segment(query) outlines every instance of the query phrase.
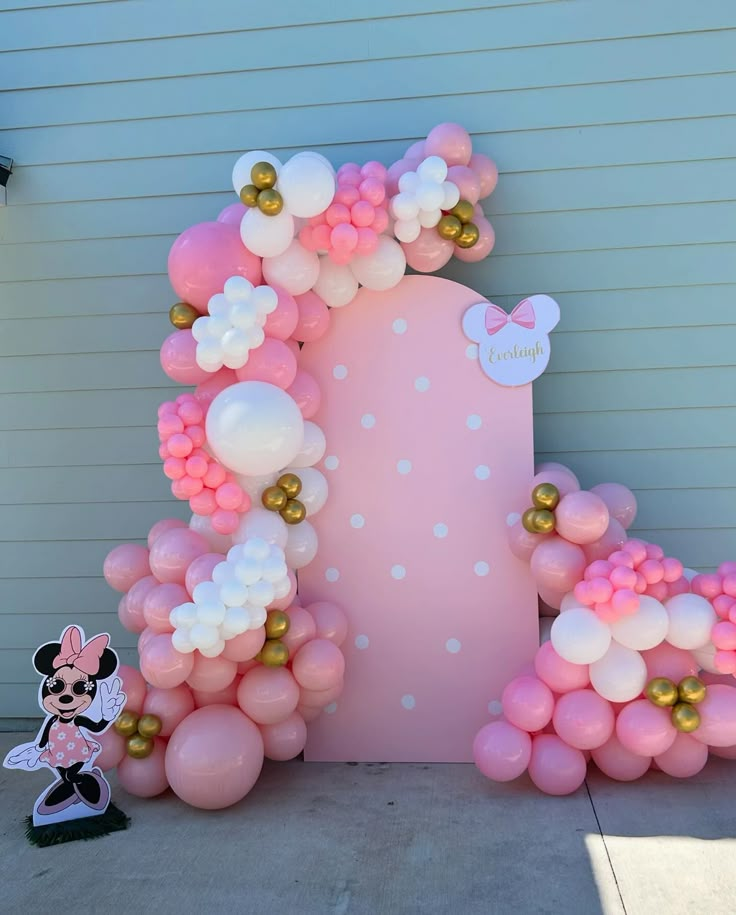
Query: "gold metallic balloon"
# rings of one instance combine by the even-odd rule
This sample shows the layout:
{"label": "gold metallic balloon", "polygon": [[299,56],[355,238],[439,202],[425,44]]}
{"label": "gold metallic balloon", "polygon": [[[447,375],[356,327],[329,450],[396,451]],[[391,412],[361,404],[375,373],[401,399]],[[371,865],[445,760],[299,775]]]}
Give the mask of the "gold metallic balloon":
{"label": "gold metallic balloon", "polygon": [[275,168],[271,163],[264,161],[256,163],[251,170],[251,180],[258,190],[270,189],[274,187],[278,176]]}
{"label": "gold metallic balloon", "polygon": [[463,224],[463,231],[461,235],[455,239],[455,243],[462,248],[471,248],[479,241],[479,230],[475,224],[471,222]]}
{"label": "gold metallic balloon", "polygon": [[678,700],[678,690],[677,686],[671,679],[664,677],[656,677],[649,681],[645,688],[645,695],[652,703],[660,707],[674,706]]}
{"label": "gold metallic balloon", "polygon": [[444,239],[454,240],[462,234],[463,229],[463,225],[457,217],[450,214],[448,214],[441,217],[437,225],[438,234]]}
{"label": "gold metallic balloon", "polygon": [[187,329],[191,328],[196,320],[200,317],[200,313],[191,304],[180,302],[172,306],[169,313],[169,318],[172,325],[178,329]]}
{"label": "gold metallic balloon", "polygon": [[680,681],[678,688],[678,693],[680,701],[690,703],[700,703],[705,699],[707,690],[705,684],[695,676],[689,676]]}
{"label": "gold metallic balloon", "polygon": [[290,618],[283,610],[272,610],[268,612],[265,628],[267,639],[280,639],[288,632],[290,624]]}
{"label": "gold metallic balloon", "polygon": [[127,743],[127,751],[128,755],[136,759],[144,759],[152,754],[154,747],[154,742],[152,738],[142,736],[137,734],[128,738]]}
{"label": "gold metallic balloon", "polygon": [[535,533],[545,534],[550,533],[555,530],[555,518],[553,512],[543,509],[536,509],[532,521]]}
{"label": "gold metallic balloon", "polygon": [[138,729],[138,715],[133,712],[124,710],[119,716],[115,722],[114,727],[117,732],[123,736],[129,737],[136,734]]}
{"label": "gold metallic balloon", "polygon": [[555,485],[548,483],[543,483],[536,486],[532,491],[532,501],[534,506],[538,509],[543,509],[551,511],[555,509],[560,499],[560,493]]}
{"label": "gold metallic balloon", "polygon": [[263,491],[261,499],[263,506],[270,511],[281,511],[287,505],[288,497],[285,491],[281,488],[277,486],[270,486]]}
{"label": "gold metallic balloon", "polygon": [[280,640],[267,640],[260,652],[260,659],[264,666],[271,667],[278,667],[286,665],[289,659],[289,652],[287,646],[283,644]]}
{"label": "gold metallic balloon", "polygon": [[690,733],[696,730],[700,724],[700,715],[695,707],[687,703],[678,703],[672,710],[671,717],[673,725],[680,731],[684,733]]}
{"label": "gold metallic balloon", "polygon": [[474,206],[468,200],[459,200],[457,204],[450,211],[451,215],[455,216],[462,224],[470,223],[474,214]]}
{"label": "gold metallic balloon", "polygon": [[259,188],[253,184],[249,184],[242,188],[239,195],[242,203],[248,207],[253,207],[257,206],[259,192]]}
{"label": "gold metallic balloon", "polygon": [[280,515],[287,524],[294,525],[303,521],[306,517],[307,513],[306,508],[303,503],[295,499],[289,499],[285,507],[281,510]]}
{"label": "gold metallic balloon", "polygon": [[274,216],[279,214],[283,208],[283,199],[280,193],[273,189],[267,189],[259,192],[258,196],[257,205],[261,212],[268,216]]}
{"label": "gold metallic balloon", "polygon": [[277,481],[276,486],[283,490],[289,499],[294,499],[300,494],[302,487],[301,479],[295,473],[284,473]]}
{"label": "gold metallic balloon", "polygon": [[152,738],[158,735],[162,728],[162,724],[161,720],[158,716],[150,714],[143,714],[138,722],[138,733],[143,737]]}
{"label": "gold metallic balloon", "polygon": [[524,512],[521,519],[524,529],[531,533],[536,533],[535,523],[536,509],[531,508]]}

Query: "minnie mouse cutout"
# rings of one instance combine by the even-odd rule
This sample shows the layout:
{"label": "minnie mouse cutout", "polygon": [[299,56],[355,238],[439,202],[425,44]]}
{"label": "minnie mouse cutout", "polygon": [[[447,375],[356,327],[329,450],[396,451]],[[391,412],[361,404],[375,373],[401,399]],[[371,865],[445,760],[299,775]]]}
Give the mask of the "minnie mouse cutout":
{"label": "minnie mouse cutout", "polygon": [[32,771],[45,767],[57,774],[57,780],[41,794],[34,805],[33,824],[38,826],[102,814],[106,811],[110,798],[110,788],[100,769],[92,765],[102,746],[88,735],[104,733],[117,718],[126,701],[119,678],[113,677],[118,667],[118,656],[109,647],[110,635],[100,634],[86,642],[82,628],[69,625],[62,634],[61,641],[44,644],[35,653],[32,664],[43,678],[39,692],[39,704],[47,716],[36,742],[19,745],[9,752],[3,763],[5,768]]}

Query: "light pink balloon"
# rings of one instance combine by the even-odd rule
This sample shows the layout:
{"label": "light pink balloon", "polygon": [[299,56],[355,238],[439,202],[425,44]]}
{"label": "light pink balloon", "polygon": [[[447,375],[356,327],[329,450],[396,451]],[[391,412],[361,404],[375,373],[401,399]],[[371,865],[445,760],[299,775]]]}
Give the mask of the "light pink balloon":
{"label": "light pink balloon", "polygon": [[297,590],[297,582],[295,574],[292,569],[288,569],[287,575],[290,585],[290,589],[287,595],[282,598],[277,598],[268,605],[267,609],[272,609],[285,610],[291,606],[296,596]]}
{"label": "light pink balloon", "polygon": [[415,159],[422,161],[428,155],[426,152],[426,140],[418,140],[411,145],[404,154],[406,159]]}
{"label": "light pink balloon", "polygon": [[611,517],[616,519],[625,529],[630,528],[636,518],[637,510],[637,500],[632,491],[622,484],[614,483],[603,483],[592,487],[590,491],[597,495],[606,503]]}
{"label": "light pink balloon", "polygon": [[633,781],[643,776],[650,767],[651,758],[633,753],[621,744],[614,732],[605,744],[592,750],[591,754],[594,762],[603,773],[609,777],[619,781]]}
{"label": "light pink balloon", "polygon": [[297,711],[305,721],[308,723],[317,719],[321,715],[323,710],[320,708],[300,705],[297,706]]}
{"label": "light pink balloon", "polygon": [[156,797],[166,791],[169,785],[165,770],[166,742],[157,736],[154,740],[154,748],[152,753],[144,759],[135,759],[126,755],[119,764],[117,771],[118,782],[125,791],[134,796],[144,798]]}
{"label": "light pink balloon", "polygon": [[565,660],[557,654],[551,642],[548,641],[541,645],[534,658],[534,668],[538,677],[555,693],[565,693],[575,690],[583,690],[589,683],[589,665],[574,664]]}
{"label": "light pink balloon", "polygon": [[542,483],[550,483],[556,486],[562,497],[569,493],[578,491],[580,487],[576,477],[569,471],[565,470],[551,469],[544,469],[536,473],[531,482],[530,491],[538,485]]}
{"label": "light pink balloon", "polygon": [[321,402],[321,390],[315,378],[304,370],[297,369],[295,377],[287,392],[296,403],[305,419],[310,419],[318,412]]}
{"label": "light pink balloon", "polygon": [[318,690],[328,689],[336,684],[343,678],[345,667],[345,659],[339,648],[329,640],[316,638],[302,646],[297,652],[293,659],[292,670],[295,680],[305,689]]}
{"label": "light pink balloon", "polygon": [[454,123],[441,123],[433,128],[429,133],[425,142],[424,151],[425,156],[438,156],[444,159],[450,166],[459,165],[468,166],[472,153],[472,143],[469,133],[461,125]]}
{"label": "light pink balloon", "polygon": [[260,665],[244,675],[237,690],[237,702],[241,709],[257,724],[274,724],[286,720],[295,710],[299,701],[299,686],[289,670],[285,668],[270,668]]}
{"label": "light pink balloon", "polygon": [[242,676],[243,675],[260,664],[260,662],[252,659],[246,661],[237,663],[237,671],[238,675]]}
{"label": "light pink balloon", "polygon": [[330,688],[323,690],[308,690],[300,687],[300,692],[299,705],[314,708],[323,709],[341,696],[344,688],[344,682],[341,680]]}
{"label": "light pink balloon", "polygon": [[278,296],[278,303],[276,309],[269,314],[263,329],[266,336],[283,341],[291,337],[297,326],[299,319],[299,311],[297,303],[292,295],[278,285],[272,285]]}
{"label": "light pink balloon", "polygon": [[710,754],[717,757],[725,759],[736,760],[736,744],[729,747],[709,747]]}
{"label": "light pink balloon", "polygon": [[172,582],[184,585],[187,570],[193,561],[200,556],[211,551],[209,545],[203,536],[188,528],[170,530],[157,539],[151,551],[150,557],[151,569],[160,582]]}
{"label": "light pink balloon", "polygon": [[611,517],[605,532],[600,538],[583,546],[583,551],[589,564],[594,561],[607,559],[612,553],[621,549],[627,538],[626,532],[622,525],[615,518]]}
{"label": "light pink balloon", "polygon": [[465,165],[455,165],[448,168],[447,180],[451,182],[457,186],[460,192],[460,199],[469,201],[473,205],[477,204],[480,198],[480,181],[475,172]]}
{"label": "light pink balloon", "polygon": [[137,645],[139,656],[145,648],[148,643],[157,633],[153,632],[150,628],[147,627],[140,633]]}
{"label": "light pink balloon", "polygon": [[189,594],[183,585],[172,583],[166,583],[157,585],[149,591],[143,603],[143,615],[147,626],[156,633],[173,632],[174,628],[169,621],[170,612],[176,607],[190,600]]}
{"label": "light pink balloon", "polygon": [[473,756],[476,767],[487,777],[499,782],[514,780],[526,770],[531,756],[532,742],[529,733],[503,720],[487,724],[477,733],[473,743]]}
{"label": "light pink balloon", "polygon": [[200,403],[208,406],[218,394],[233,384],[237,383],[238,380],[234,370],[222,367],[218,372],[212,374],[208,374],[208,378],[196,386],[194,393]]}
{"label": "light pink balloon", "polygon": [[415,166],[412,160],[406,158],[402,158],[390,166],[387,173],[386,190],[388,195],[392,196],[398,193],[398,182],[400,177],[404,174],[415,169]]}
{"label": "light pink balloon", "polygon": [[146,628],[146,621],[144,615],[144,602],[150,592],[158,586],[159,582],[154,576],[148,575],[135,583],[119,606],[119,617],[122,624],[129,632],[140,633]]}
{"label": "light pink balloon", "polygon": [[539,544],[551,535],[544,535],[528,532],[523,526],[521,520],[517,520],[511,527],[507,529],[507,534],[509,547],[514,556],[522,561],[529,562],[534,551]]}
{"label": "light pink balloon", "polygon": [[181,799],[192,806],[204,809],[222,809],[236,803],[247,795],[257,780],[263,764],[263,741],[258,727],[237,708],[225,706],[210,706],[193,711],[176,729],[167,746],[165,763],[166,775],[173,790]]}
{"label": "light pink balloon", "polygon": [[447,264],[453,255],[454,245],[452,241],[441,238],[435,228],[422,228],[418,236],[413,242],[401,243],[408,265],[413,269],[422,273],[431,273],[437,271]]}
{"label": "light pink balloon", "polygon": [[178,686],[184,682],[191,672],[194,661],[192,654],[182,654],[173,647],[170,634],[159,634],[151,637],[140,654],[140,662],[141,672],[148,683],[155,687],[166,689]]}
{"label": "light pink balloon", "polygon": [[580,489],[580,483],[575,473],[568,466],[558,462],[547,461],[538,463],[535,466],[535,474],[538,475],[548,471],[558,472],[566,474],[574,480],[576,485],[576,489]]}
{"label": "light pink balloon", "polygon": [[260,381],[272,384],[284,390],[293,383],[297,372],[297,361],[291,350],[282,340],[267,337],[257,349],[251,350],[246,364],[235,371],[239,381]]}
{"label": "light pink balloon", "polygon": [[127,592],[137,581],[150,574],[151,570],[149,564],[149,552],[147,548],[136,544],[122,544],[109,552],[104,562],[103,572],[107,585],[120,592]]}
{"label": "light pink balloon", "polygon": [[225,561],[226,557],[222,554],[218,553],[209,552],[199,556],[193,560],[187,569],[185,576],[185,586],[189,595],[193,594],[194,588],[200,583],[212,580],[212,573],[216,565]]}
{"label": "light pink balloon", "polygon": [[170,334],[164,341],[160,350],[160,361],[162,369],[167,376],[176,382],[187,385],[197,385],[210,378],[210,374],[200,367],[196,360],[196,344],[191,329],[179,329]]}
{"label": "light pink balloon", "polygon": [[554,706],[554,697],[548,686],[535,676],[520,676],[509,682],[503,691],[501,700],[504,714],[507,720],[517,727],[530,732],[541,730],[548,724],[552,717]]}
{"label": "light pink balloon", "polygon": [[126,739],[115,730],[113,726],[96,737],[103,750],[95,757],[94,765],[104,772],[115,769],[126,754]]}
{"label": "light pink balloon", "polygon": [[696,674],[702,682],[707,685],[718,685],[735,686],[736,682],[732,674],[716,674],[703,670]]}
{"label": "light pink balloon", "polygon": [[623,746],[631,752],[643,756],[654,757],[666,751],[673,743],[677,732],[671,721],[671,710],[655,706],[646,699],[641,699],[630,703],[619,713],[616,723],[616,735]]}
{"label": "light pink balloon", "polygon": [[227,641],[221,656],[237,663],[249,661],[255,657],[264,645],[266,637],[265,628],[262,626],[254,630],[249,630]]}
{"label": "light pink balloon", "polygon": [[291,659],[303,645],[316,637],[316,625],[312,616],[304,609],[298,606],[293,605],[286,610],[290,620],[289,630],[281,639],[289,651]]}
{"label": "light pink balloon", "polygon": [[320,639],[327,639],[339,647],[345,641],[348,631],[348,621],[344,611],[336,604],[322,601],[311,604],[306,608],[315,621],[316,627],[316,637]]}
{"label": "light pink balloon", "polygon": [[473,221],[479,231],[479,238],[475,245],[469,248],[463,248],[457,245],[453,246],[453,253],[456,258],[464,262],[472,263],[480,261],[489,255],[495,246],[495,232],[489,220],[483,216],[481,217],[475,217]]}
{"label": "light pink balloon", "polygon": [[708,746],[696,739],[692,735],[678,732],[673,743],[669,749],[655,758],[655,762],[661,770],[672,777],[683,778],[691,777],[701,771],[708,759]]}
{"label": "light pink balloon", "polygon": [[182,528],[187,526],[185,522],[179,519],[172,518],[170,519],[163,519],[155,523],[151,528],[148,535],[148,547],[151,548],[158,537],[170,530],[177,528]]}
{"label": "light pink balloon", "polygon": [[590,492],[578,491],[563,496],[555,510],[556,531],[562,537],[576,544],[588,544],[600,539],[606,532],[609,522],[609,514],[607,506],[601,498]]}
{"label": "light pink balloon", "polygon": [[692,733],[697,740],[714,747],[729,747],[736,744],[736,686],[715,685],[707,687],[706,698],[696,706],[701,718],[700,726]]}
{"label": "light pink balloon", "polygon": [[652,649],[642,651],[641,655],[647,667],[647,680],[656,677],[666,677],[677,683],[682,679],[688,676],[695,676],[698,672],[698,665],[689,651],[677,648],[668,643],[664,642]]}
{"label": "light pink balloon", "polygon": [[553,591],[543,587],[538,588],[540,600],[546,612],[540,612],[540,616],[557,616],[560,610],[561,604],[566,592],[562,591]]}
{"label": "light pink balloon", "polygon": [[531,754],[528,769],[531,780],[542,791],[551,795],[567,795],[577,790],[584,781],[587,767],[586,758],[580,750],[569,746],[556,735],[544,734],[533,738]]}
{"label": "light pink balloon", "polygon": [[150,689],[143,704],[143,713],[157,716],[161,720],[162,726],[160,737],[168,738],[183,719],[193,711],[195,707],[194,698],[191,691],[187,685],[183,684],[169,689],[154,688]]}
{"label": "light pink balloon", "polygon": [[475,153],[471,155],[469,166],[475,173],[478,177],[480,182],[480,198],[483,199],[490,195],[496,187],[498,179],[498,169],[494,161],[484,154],[479,153]]}
{"label": "light pink balloon", "polygon": [[195,690],[193,692],[195,706],[199,708],[211,705],[224,705],[237,706],[237,693],[241,678],[236,676],[228,686],[220,690],[206,692]]}
{"label": "light pink balloon", "polygon": [[555,706],[553,717],[554,728],[560,738],[570,745],[582,750],[591,750],[605,744],[613,733],[615,718],[611,704],[592,689],[582,689],[569,692],[559,698]]}
{"label": "light pink balloon", "polygon": [[243,203],[235,203],[227,206],[221,211],[217,218],[217,222],[240,226],[243,217],[248,209]]}
{"label": "light pink balloon", "polygon": [[585,556],[581,547],[567,541],[556,535],[551,535],[538,545],[532,555],[530,563],[533,576],[540,587],[559,592],[567,592],[572,590],[577,582],[582,579],[586,563]]}
{"label": "light pink balloon", "polygon": [[221,292],[227,279],[233,276],[243,276],[254,285],[261,284],[261,260],[245,248],[242,242],[239,224],[220,222],[204,222],[192,226],[183,232],[173,244],[168,257],[168,269],[171,285],[181,300],[192,305],[202,313],[206,313],[209,299],[214,295]]}
{"label": "light pink balloon", "polygon": [[116,676],[122,681],[121,690],[126,696],[125,709],[139,714],[146,698],[147,684],[139,670],[127,665],[120,665],[116,672]]}
{"label": "light pink balloon", "polygon": [[329,309],[323,300],[315,293],[311,291],[294,297],[298,308],[298,318],[297,323],[292,333],[294,339],[301,342],[313,342],[323,336],[329,328],[330,320]]}
{"label": "light pink balloon", "polygon": [[307,728],[303,717],[296,710],[283,721],[273,724],[261,725],[259,729],[263,740],[265,757],[269,759],[279,761],[284,761],[292,759],[299,755],[305,747],[307,736]]}
{"label": "light pink balloon", "polygon": [[222,655],[212,658],[205,657],[198,652],[193,652],[193,667],[187,678],[187,683],[194,691],[207,692],[215,692],[225,689],[235,678],[237,671],[236,663],[223,657]]}

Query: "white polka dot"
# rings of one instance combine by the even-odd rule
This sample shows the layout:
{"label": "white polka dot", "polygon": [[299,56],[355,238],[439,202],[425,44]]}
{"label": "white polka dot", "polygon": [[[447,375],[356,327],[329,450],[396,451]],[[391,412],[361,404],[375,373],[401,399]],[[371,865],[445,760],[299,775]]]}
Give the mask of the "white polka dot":
{"label": "white polka dot", "polygon": [[364,414],[361,418],[361,424],[363,428],[367,429],[374,428],[376,421],[375,416],[371,414]]}
{"label": "white polka dot", "polygon": [[405,710],[411,710],[415,708],[416,702],[415,697],[410,694],[405,694],[401,699],[401,704]]}
{"label": "white polka dot", "polygon": [[480,561],[475,563],[474,567],[474,571],[477,576],[483,577],[489,574],[490,568],[488,563],[484,561]]}
{"label": "white polka dot", "polygon": [[401,565],[396,565],[392,566],[391,571],[391,575],[394,579],[399,580],[403,579],[406,575],[406,569]]}
{"label": "white polka dot", "polygon": [[337,364],[333,369],[333,377],[338,380],[342,380],[346,378],[348,374],[348,370],[346,366],[341,364]]}
{"label": "white polka dot", "polygon": [[366,635],[360,634],[355,639],[355,646],[360,650],[366,649],[369,645],[369,639]]}
{"label": "white polka dot", "polygon": [[412,464],[410,460],[406,459],[402,459],[397,462],[397,469],[400,474],[404,475],[409,473],[412,469]]}
{"label": "white polka dot", "polygon": [[434,536],[438,538],[443,538],[447,536],[448,532],[448,528],[446,524],[442,523],[438,523],[434,525],[433,530]]}
{"label": "white polka dot", "polygon": [[490,714],[494,715],[498,715],[502,714],[503,710],[502,703],[498,700],[493,700],[489,702],[487,707]]}
{"label": "white polka dot", "polygon": [[426,392],[430,387],[430,382],[428,378],[424,376],[420,376],[415,379],[414,385],[415,389],[419,392]]}
{"label": "white polka dot", "polygon": [[455,638],[451,638],[447,640],[445,647],[448,652],[454,654],[459,652],[461,648],[461,642]]}
{"label": "white polka dot", "polygon": [[470,343],[466,348],[466,354],[467,358],[472,359],[476,359],[479,353],[479,349],[478,344],[474,343]]}
{"label": "white polka dot", "polygon": [[395,334],[400,335],[405,333],[407,329],[407,324],[406,320],[402,318],[397,318],[399,319],[394,320],[392,325],[392,329]]}
{"label": "white polka dot", "polygon": [[332,455],[328,455],[324,460],[324,465],[327,470],[334,470],[338,468],[339,464],[339,457]]}
{"label": "white polka dot", "polygon": [[476,467],[474,471],[474,474],[477,479],[482,481],[487,480],[490,476],[490,468],[486,465],[481,464]]}
{"label": "white polka dot", "polygon": [[482,424],[482,420],[480,416],[476,414],[472,414],[467,417],[466,422],[467,427],[471,430],[476,430],[480,428]]}
{"label": "white polka dot", "polygon": [[336,702],[332,702],[324,708],[325,713],[329,715],[334,714],[337,710],[338,706]]}
{"label": "white polka dot", "polygon": [[363,516],[359,514],[353,514],[350,519],[350,523],[353,528],[358,529],[362,528],[365,524],[365,520]]}
{"label": "white polka dot", "polygon": [[333,567],[331,567],[325,570],[325,577],[327,581],[331,582],[335,582],[339,579],[340,575],[339,570]]}
{"label": "white polka dot", "polygon": [[520,520],[521,515],[515,512],[513,513],[509,513],[506,518],[506,523],[509,527],[513,526],[516,522]]}

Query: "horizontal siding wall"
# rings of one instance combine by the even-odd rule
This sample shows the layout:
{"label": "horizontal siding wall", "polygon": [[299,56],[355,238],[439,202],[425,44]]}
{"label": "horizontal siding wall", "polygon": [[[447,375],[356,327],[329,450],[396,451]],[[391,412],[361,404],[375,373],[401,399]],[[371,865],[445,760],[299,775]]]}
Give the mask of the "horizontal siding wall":
{"label": "horizontal siding wall", "polygon": [[112,632],[126,661],[135,658],[133,637],[121,631],[115,615],[116,598],[99,576],[104,556],[118,541],[142,539],[153,520],[185,512],[169,495],[156,454],[155,409],[175,388],[160,371],[157,354],[173,298],[165,273],[167,251],[178,233],[234,201],[228,178],[236,156],[257,146],[285,155],[304,148],[318,149],[338,164],[353,159],[391,161],[439,120],[459,120],[473,132],[476,149],[494,157],[502,171],[498,191],[485,203],[498,237],[495,253],[481,265],[449,265],[445,274],[508,306],[530,292],[550,292],[563,307],[549,370],[536,385],[536,432],[539,457],[570,462],[586,485],[613,479],[632,485],[640,501],[639,533],[662,543],[690,565],[705,569],[736,555],[734,462],[736,441],[736,106],[736,6],[730,1],[621,0],[614,6],[595,0],[422,0],[240,2],[236,0],[120,0],[69,2],[0,1],[0,153],[16,159],[6,207],[0,209],[0,536],[0,716],[36,714],[30,663],[29,650],[72,620]]}

